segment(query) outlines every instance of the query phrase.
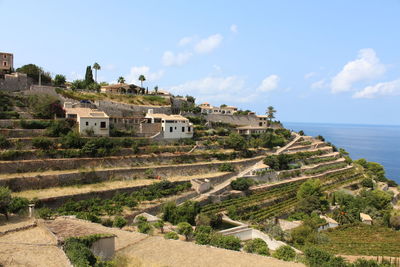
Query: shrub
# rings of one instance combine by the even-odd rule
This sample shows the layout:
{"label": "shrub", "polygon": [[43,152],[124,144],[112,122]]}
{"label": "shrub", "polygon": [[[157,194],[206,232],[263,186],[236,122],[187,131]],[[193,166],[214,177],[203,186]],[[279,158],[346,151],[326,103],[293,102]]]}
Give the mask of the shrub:
{"label": "shrub", "polygon": [[2,135],[0,135],[0,149],[6,149],[10,147],[11,146],[11,142],[6,138]]}
{"label": "shrub", "polygon": [[124,218],[120,216],[118,216],[116,217],[115,218],[113,223],[113,227],[117,227],[120,228],[124,227],[127,223],[127,220]]}
{"label": "shrub", "polygon": [[249,253],[253,253],[266,256],[270,255],[268,247],[265,241],[259,238],[258,238],[251,240],[247,241],[244,247],[244,250]]}
{"label": "shrub", "polygon": [[164,235],[165,240],[166,239],[172,239],[176,240],[180,238],[179,237],[177,233],[172,231],[167,233]]}
{"label": "shrub", "polygon": [[14,214],[19,213],[22,211],[26,210],[29,204],[29,203],[28,199],[19,197],[13,197],[9,205],[9,212],[14,213]]}
{"label": "shrub", "polygon": [[81,212],[77,214],[77,218],[89,221],[96,223],[101,223],[101,219],[95,214],[92,212]]}
{"label": "shrub", "polygon": [[36,137],[32,139],[32,146],[35,148],[46,150],[50,149],[54,147],[54,144],[52,140],[48,138],[42,137]]}
{"label": "shrub", "polygon": [[219,166],[219,171],[222,172],[234,172],[235,170],[235,169],[232,164],[228,163],[224,163]]}
{"label": "shrub", "polygon": [[96,258],[88,247],[77,239],[75,238],[69,238],[71,239],[67,239],[64,245],[64,250],[67,256],[71,262],[73,266],[85,267],[88,266],[95,266],[96,260]]}
{"label": "shrub", "polygon": [[224,236],[219,234],[215,234],[211,239],[211,240],[210,244],[213,246],[232,250],[239,251],[241,247],[241,242],[239,238],[232,236]]}
{"label": "shrub", "polygon": [[47,136],[54,137],[60,137],[60,136],[68,134],[71,131],[73,122],[72,121],[70,122],[66,120],[55,120],[57,121],[53,121],[51,125],[47,128],[46,133]]}
{"label": "shrub", "polygon": [[78,149],[82,148],[85,144],[86,143],[85,139],[80,136],[79,133],[72,131],[65,135],[61,138],[61,143],[63,148],[74,148]]}
{"label": "shrub", "polygon": [[372,179],[368,178],[366,178],[361,181],[361,185],[364,187],[371,188],[373,188],[374,184]]}
{"label": "shrub", "polygon": [[229,149],[230,148],[237,150],[243,150],[247,148],[247,145],[245,139],[240,135],[236,133],[231,133],[227,139],[226,141],[226,145]]}
{"label": "shrub", "polygon": [[193,232],[193,228],[192,227],[189,223],[185,222],[182,222],[178,224],[178,233],[184,235],[186,240],[188,240],[190,236],[191,236]]}
{"label": "shrub", "polygon": [[7,220],[8,220],[8,212],[9,206],[12,200],[11,193],[11,192],[8,187],[0,187],[0,213],[5,215]]}
{"label": "shrub", "polygon": [[21,128],[28,129],[44,129],[50,126],[51,125],[51,121],[39,121],[35,120],[29,121],[21,120],[20,123]]}
{"label": "shrub", "polygon": [[193,225],[195,224],[195,219],[200,210],[198,202],[190,201],[186,201],[185,203],[179,206],[178,206],[173,202],[168,202],[164,205],[162,209],[163,215],[163,220],[171,222],[173,224],[177,224],[181,222],[187,222]]}
{"label": "shrub", "polygon": [[333,257],[334,256],[329,253],[324,251],[317,248],[316,248],[310,247],[312,248],[306,248],[304,252],[304,253],[308,266],[313,267],[318,267],[331,261]]}
{"label": "shrub", "polygon": [[212,227],[203,225],[199,225],[201,226],[197,226],[194,233],[196,245],[197,244],[205,245],[210,244],[212,235],[213,232]]}
{"label": "shrub", "polygon": [[246,178],[238,178],[234,180],[233,180],[230,185],[231,185],[232,189],[237,190],[243,191],[248,190],[251,185],[252,185],[252,181],[250,179]]}
{"label": "shrub", "polygon": [[291,261],[295,259],[296,253],[293,248],[287,245],[286,246],[282,246],[277,249],[273,254],[272,256],[278,259],[280,259],[286,261]]}
{"label": "shrub", "polygon": [[45,207],[37,210],[37,214],[40,218],[45,219],[50,219],[52,217],[53,213],[51,209]]}

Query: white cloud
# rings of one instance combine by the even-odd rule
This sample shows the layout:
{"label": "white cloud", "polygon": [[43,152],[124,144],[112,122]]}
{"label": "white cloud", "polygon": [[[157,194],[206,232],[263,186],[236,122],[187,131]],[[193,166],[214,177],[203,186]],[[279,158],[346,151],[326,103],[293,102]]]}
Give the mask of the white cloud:
{"label": "white cloud", "polygon": [[173,52],[169,51],[165,51],[163,55],[162,60],[163,65],[168,66],[180,66],[188,62],[192,55],[193,54],[189,52],[185,52],[179,53],[175,55]]}
{"label": "white cloud", "polygon": [[381,63],[374,50],[370,48],[365,49],[361,49],[358,54],[358,58],[356,60],[348,62],[343,68],[336,76],[332,78],[331,87],[331,91],[334,93],[343,92],[351,90],[353,84],[360,81],[364,81],[373,79],[379,77],[385,73],[386,67]]}
{"label": "white cloud", "polygon": [[257,89],[257,91],[265,92],[274,90],[275,89],[279,86],[278,85],[280,79],[278,75],[273,74],[265,78]]}
{"label": "white cloud", "polygon": [[304,79],[309,79],[315,76],[316,75],[318,74],[315,72],[310,72],[304,75]]}
{"label": "white cloud", "polygon": [[236,24],[232,24],[230,27],[230,31],[234,33],[237,33],[238,32],[238,28]]}
{"label": "white cloud", "polygon": [[356,92],[353,96],[353,98],[374,98],[380,96],[391,96],[400,95],[400,79],[388,82],[377,83],[376,85],[370,86],[365,87],[363,90]]}
{"label": "white cloud", "polygon": [[249,89],[245,87],[245,80],[242,78],[237,76],[219,77],[212,77],[211,76],[196,80],[191,81],[178,85],[172,86],[168,89],[175,94],[184,95],[195,95],[198,102],[202,102],[206,101],[216,103],[214,104],[223,103],[240,103],[249,102],[255,99],[256,95],[254,94],[249,94]]}
{"label": "white cloud", "polygon": [[194,37],[187,36],[189,37],[184,37],[178,42],[178,46],[185,46],[191,43],[194,39]]}
{"label": "white cloud", "polygon": [[223,39],[223,36],[219,34],[215,34],[201,40],[195,45],[194,50],[198,53],[210,53],[220,45]]}
{"label": "white cloud", "polygon": [[321,89],[327,87],[327,85],[325,81],[326,80],[321,80],[317,81],[311,84],[311,88],[314,89]]}
{"label": "white cloud", "polygon": [[150,67],[146,66],[135,66],[130,69],[130,70],[129,74],[125,77],[127,82],[137,84],[138,82],[138,78],[140,75],[144,75],[146,77],[146,81],[152,82],[158,80],[164,75],[164,71],[160,70],[156,72],[152,72],[150,71]]}

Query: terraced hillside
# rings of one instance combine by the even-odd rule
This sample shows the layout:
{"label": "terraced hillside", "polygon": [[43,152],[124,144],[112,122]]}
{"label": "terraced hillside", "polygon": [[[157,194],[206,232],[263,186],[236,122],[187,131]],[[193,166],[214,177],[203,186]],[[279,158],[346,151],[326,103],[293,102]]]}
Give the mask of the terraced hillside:
{"label": "terraced hillside", "polygon": [[344,186],[348,186],[359,183],[365,176],[363,172],[358,168],[354,166],[338,152],[333,152],[333,148],[323,142],[307,137],[305,142],[303,137],[280,151],[280,154],[274,154],[267,156],[264,162],[272,167],[278,178],[277,181],[252,186],[248,195],[225,200],[219,203],[214,203],[208,204],[202,207],[202,212],[211,214],[221,212],[225,212],[232,218],[255,223],[260,223],[272,218],[281,216],[291,212],[297,203],[296,193],[302,183],[313,178],[317,178],[322,182],[324,191],[329,192]]}

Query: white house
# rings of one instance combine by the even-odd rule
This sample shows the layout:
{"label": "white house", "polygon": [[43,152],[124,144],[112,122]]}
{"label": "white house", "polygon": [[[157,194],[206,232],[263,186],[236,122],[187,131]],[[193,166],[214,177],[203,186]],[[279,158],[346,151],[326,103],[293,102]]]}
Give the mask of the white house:
{"label": "white house", "polygon": [[95,136],[109,136],[109,116],[105,112],[95,109],[77,107],[73,107],[71,103],[64,103],[64,108],[66,112],[66,118],[74,119],[77,121],[79,128],[79,133],[85,135],[92,134]]}
{"label": "white house", "polygon": [[228,115],[232,115],[237,112],[237,107],[231,106],[221,105],[223,106],[217,107],[213,106],[208,103],[204,103],[199,105],[200,109],[201,107],[201,113],[206,114],[217,114]]}
{"label": "white house", "polygon": [[320,226],[319,225],[318,231],[325,230],[325,229],[334,228],[339,226],[339,223],[335,220],[329,217],[322,215],[320,215],[320,218],[325,219],[326,223]]}
{"label": "white house", "polygon": [[153,113],[153,109],[149,109],[145,117],[151,120],[151,123],[161,123],[161,131],[165,139],[171,139],[192,138],[193,136],[193,124],[186,118],[180,115],[170,115],[159,113]]}
{"label": "white house", "polygon": [[253,126],[247,125],[249,126],[245,126],[237,127],[236,129],[237,133],[242,135],[246,135],[259,134],[264,133],[269,129],[265,126]]}
{"label": "white house", "polygon": [[251,170],[250,170],[248,175],[253,176],[257,176],[261,174],[266,172],[266,171],[270,170],[270,168],[269,166],[265,164],[261,161],[262,162],[258,162],[256,165],[255,164]]}

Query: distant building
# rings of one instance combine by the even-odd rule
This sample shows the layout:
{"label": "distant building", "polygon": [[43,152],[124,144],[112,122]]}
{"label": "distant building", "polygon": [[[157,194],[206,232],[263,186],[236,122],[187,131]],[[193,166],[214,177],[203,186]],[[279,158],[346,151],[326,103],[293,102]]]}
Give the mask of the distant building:
{"label": "distant building", "polygon": [[264,133],[269,129],[265,126],[241,126],[236,128],[238,134],[245,135],[260,134]]}
{"label": "distant building", "polygon": [[257,176],[261,174],[266,172],[266,171],[270,170],[270,167],[262,162],[258,162],[249,172],[249,175],[252,176]]}
{"label": "distant building", "polygon": [[4,72],[10,72],[10,74],[13,69],[13,54],[10,53],[0,52],[0,72],[6,73]]}
{"label": "distant building", "polygon": [[263,127],[268,127],[268,120],[267,115],[255,115],[258,119],[259,123],[258,121],[258,124],[260,127],[265,126]]}
{"label": "distant building", "polygon": [[325,219],[326,223],[322,225],[319,226],[318,231],[325,230],[330,228],[334,228],[339,226],[339,223],[335,220],[329,217],[322,215],[320,215],[320,218]]}
{"label": "distant building", "polygon": [[370,225],[372,225],[372,219],[369,215],[364,213],[360,213],[360,218],[362,223]]}
{"label": "distant building", "polygon": [[116,94],[136,94],[140,93],[141,89],[143,92],[143,88],[140,87],[133,84],[119,83],[117,84],[113,84],[101,87],[100,90],[101,93]]}
{"label": "distant building", "polygon": [[192,123],[190,123],[188,119],[180,115],[170,115],[159,113],[153,113],[153,109],[149,109],[145,117],[150,119],[150,123],[161,123],[161,133],[163,134],[163,138],[168,139],[193,138],[193,127]]}
{"label": "distant building", "polygon": [[204,103],[199,105],[202,114],[217,114],[228,115],[232,115],[237,112],[237,107],[231,106],[225,106],[223,105],[219,107],[215,107],[211,105],[208,103]]}
{"label": "distant building", "polygon": [[77,121],[79,128],[79,133],[85,135],[93,134],[95,136],[109,136],[109,116],[104,112],[96,109],[76,107],[73,107],[72,103],[67,102],[63,104],[66,112],[66,118],[73,119]]}

